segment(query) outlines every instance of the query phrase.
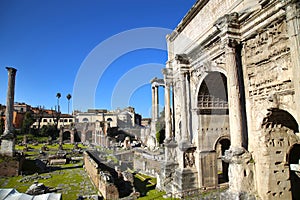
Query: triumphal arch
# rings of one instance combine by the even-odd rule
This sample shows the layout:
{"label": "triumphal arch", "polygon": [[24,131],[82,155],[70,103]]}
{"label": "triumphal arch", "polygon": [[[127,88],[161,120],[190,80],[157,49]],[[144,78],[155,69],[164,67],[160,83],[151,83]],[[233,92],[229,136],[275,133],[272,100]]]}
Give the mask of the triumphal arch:
{"label": "triumphal arch", "polygon": [[158,187],[170,193],[179,195],[185,191],[202,188],[216,187],[218,184],[229,181],[229,191],[222,197],[229,199],[253,198],[260,199],[299,199],[299,194],[296,190],[300,187],[300,139],[299,135],[300,109],[300,12],[299,0],[198,0],[171,34],[167,36],[168,52],[168,60],[164,70],[166,132],[165,149],[165,159],[158,182]]}

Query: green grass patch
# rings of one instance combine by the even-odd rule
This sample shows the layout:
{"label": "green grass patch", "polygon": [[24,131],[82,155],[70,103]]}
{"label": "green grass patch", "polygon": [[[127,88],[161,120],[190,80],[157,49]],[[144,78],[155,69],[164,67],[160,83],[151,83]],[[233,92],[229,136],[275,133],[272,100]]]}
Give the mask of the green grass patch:
{"label": "green grass patch", "polygon": [[151,200],[156,199],[160,200],[167,199],[167,200],[172,198],[163,198],[163,195],[166,194],[164,191],[160,191],[155,189],[157,181],[157,179],[153,177],[146,175],[138,173],[134,174],[134,185],[138,192],[140,192],[141,197],[137,198],[143,200]]}
{"label": "green grass patch", "polygon": [[[46,179],[41,178],[37,180],[40,183],[44,183],[47,187],[52,188],[56,188],[58,193],[62,193],[62,198],[65,200],[72,200],[77,199],[79,195],[88,195],[97,194],[97,190],[92,184],[82,167],[82,163],[78,165],[66,165],[62,168],[52,172],[40,174],[41,177],[51,177]],[[25,177],[22,176],[16,176],[18,177],[0,178],[0,188],[15,188],[20,192],[24,192],[33,184],[35,180],[31,180],[27,182],[20,182],[21,179]],[[35,175],[30,175],[33,176]]]}

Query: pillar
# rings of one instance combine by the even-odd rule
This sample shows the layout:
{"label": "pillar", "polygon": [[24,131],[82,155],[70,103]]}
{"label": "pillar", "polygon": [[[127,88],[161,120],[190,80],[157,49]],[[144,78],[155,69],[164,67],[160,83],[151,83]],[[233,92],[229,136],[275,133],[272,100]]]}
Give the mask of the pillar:
{"label": "pillar", "polygon": [[165,129],[166,139],[169,139],[173,138],[171,127],[171,118],[170,101],[170,86],[167,82],[165,85]]}
{"label": "pillar", "polygon": [[243,143],[242,140],[242,111],[240,97],[240,89],[238,75],[238,66],[236,60],[236,52],[235,50],[237,43],[236,41],[231,39],[227,38],[225,42],[225,54],[227,73],[227,81],[228,95],[229,117],[230,131],[231,149],[237,149],[241,148]]}
{"label": "pillar", "polygon": [[164,83],[165,81],[164,88],[165,108],[165,129],[166,141],[168,141],[172,139],[173,137],[172,129],[172,125],[171,120],[172,120],[171,111],[171,99],[170,81],[169,74],[169,70],[170,69],[166,68],[162,70],[162,72],[164,76]]}
{"label": "pillar", "polygon": [[154,121],[155,117],[155,109],[156,111],[155,106],[155,87],[152,83],[152,88],[151,86],[152,90],[152,121]]}
{"label": "pillar", "polygon": [[16,69],[10,67],[6,67],[6,68],[8,72],[8,85],[6,101],[6,106],[5,117],[6,115],[5,126],[4,135],[11,134],[13,134],[14,129],[13,126],[13,120],[14,102],[14,97],[15,83]]}
{"label": "pillar", "polygon": [[291,64],[294,73],[293,79],[295,91],[296,112],[294,112],[298,115],[296,117],[299,124],[300,120],[300,78],[299,74],[300,68],[300,2],[296,0],[290,0],[286,7],[286,12],[287,30],[290,42]]}
{"label": "pillar", "polygon": [[154,117],[155,121],[157,121],[159,117],[159,102],[158,89],[158,85],[155,85],[154,92],[155,97],[154,95],[155,111],[154,109],[155,113]]}
{"label": "pillar", "polygon": [[0,138],[2,139],[1,146],[1,155],[13,157],[15,153],[15,141],[13,123],[14,100],[15,81],[16,71],[16,69],[10,67],[6,67],[6,68],[8,72],[8,85],[6,101],[6,109],[5,114],[6,118],[5,123],[5,128],[3,136]]}
{"label": "pillar", "polygon": [[71,144],[74,144],[75,143],[74,139],[75,129],[71,129],[73,130],[70,130],[70,140]]}
{"label": "pillar", "polygon": [[180,76],[181,88],[181,123],[181,139],[185,141],[188,141],[187,118],[188,113],[187,108],[187,101],[186,96],[187,98],[186,83],[186,74],[185,72],[181,72]]}

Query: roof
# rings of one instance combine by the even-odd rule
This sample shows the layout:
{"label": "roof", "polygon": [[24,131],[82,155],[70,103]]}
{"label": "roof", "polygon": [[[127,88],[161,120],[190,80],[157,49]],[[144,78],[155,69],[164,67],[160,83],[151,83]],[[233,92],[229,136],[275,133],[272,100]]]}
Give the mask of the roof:
{"label": "roof", "polygon": [[8,189],[0,189],[0,199],[3,200],[61,200],[61,194],[59,193],[50,193],[33,196],[32,195],[28,195],[24,193],[19,193],[16,189],[10,188]]}

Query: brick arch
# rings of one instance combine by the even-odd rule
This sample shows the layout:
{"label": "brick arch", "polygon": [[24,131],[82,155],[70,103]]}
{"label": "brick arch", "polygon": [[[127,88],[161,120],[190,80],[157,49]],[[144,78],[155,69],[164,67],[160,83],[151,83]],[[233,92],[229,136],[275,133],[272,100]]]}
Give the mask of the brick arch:
{"label": "brick arch", "polygon": [[72,128],[61,128],[59,135],[60,141],[60,143],[63,143],[63,139],[64,133],[65,135],[68,131],[70,134],[70,143],[73,144],[75,143],[75,137],[76,129]]}

